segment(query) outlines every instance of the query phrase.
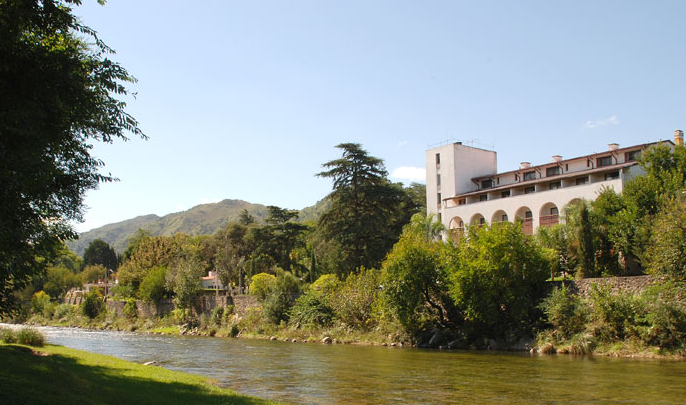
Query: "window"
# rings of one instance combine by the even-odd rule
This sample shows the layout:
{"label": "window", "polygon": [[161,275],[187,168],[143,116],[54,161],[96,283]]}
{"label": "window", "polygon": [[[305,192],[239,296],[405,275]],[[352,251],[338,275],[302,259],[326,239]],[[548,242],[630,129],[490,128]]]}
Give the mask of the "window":
{"label": "window", "polygon": [[524,189],[524,193],[527,194],[534,193],[535,191],[535,187],[533,186],[529,186],[531,187],[527,187]]}
{"label": "window", "polygon": [[441,194],[442,193],[437,193],[437,199],[438,205],[440,205],[442,201]]}
{"label": "window", "polygon": [[546,169],[546,177],[548,177],[558,175],[560,174],[560,167],[558,166],[554,166],[556,167],[550,167]]}
{"label": "window", "polygon": [[507,222],[508,220],[508,216],[507,214],[503,214],[501,217],[501,221],[503,222]]}
{"label": "window", "polygon": [[458,199],[458,205],[465,205],[466,203],[466,199],[464,198],[460,198],[462,199]]}
{"label": "window", "polygon": [[441,179],[440,174],[437,174],[437,186],[440,186],[441,184]]}
{"label": "window", "polygon": [[636,161],[640,155],[640,151],[639,150],[635,150],[635,151],[626,152],[625,155],[625,162]]}
{"label": "window", "polygon": [[500,178],[498,177],[497,176],[496,183],[497,184],[499,185],[500,181],[499,182]]}
{"label": "window", "polygon": [[526,211],[525,214],[525,218],[528,219],[532,218],[532,212],[530,211]]}
{"label": "window", "polygon": [[485,223],[485,218],[483,217],[482,216],[479,220],[479,225],[484,225]]}
{"label": "window", "polygon": [[554,207],[550,208],[550,215],[558,215],[558,209],[557,207]]}
{"label": "window", "polygon": [[442,216],[440,212],[437,215],[438,222],[441,223],[442,221]]}
{"label": "window", "polygon": [[488,199],[488,197],[485,193],[484,195],[480,195],[479,197],[479,201],[487,201]]}
{"label": "window", "polygon": [[549,188],[550,190],[559,189],[561,186],[561,182],[557,181],[559,182],[554,182],[549,184]]}
{"label": "window", "polygon": [[533,180],[536,178],[536,173],[535,171],[532,171],[524,173],[524,181]]}
{"label": "window", "polygon": [[565,171],[567,171],[568,173],[569,169],[569,165],[567,164],[565,164]]}
{"label": "window", "polygon": [[619,177],[619,171],[614,171],[605,174],[605,180],[609,180],[618,179]]}
{"label": "window", "polygon": [[493,187],[493,180],[489,179],[490,180],[485,180],[481,182],[481,187],[484,188],[489,188]]}
{"label": "window", "polygon": [[588,183],[589,179],[588,176],[586,176],[582,177],[576,178],[576,185],[582,185]]}
{"label": "window", "polygon": [[436,165],[440,165],[440,153],[438,153],[435,155],[435,159]]}
{"label": "window", "polygon": [[607,156],[603,157],[597,158],[597,167],[600,167],[612,165],[612,156]]}
{"label": "window", "polygon": [[511,193],[511,192],[512,191],[509,190],[501,192],[501,198],[505,198],[510,197]]}

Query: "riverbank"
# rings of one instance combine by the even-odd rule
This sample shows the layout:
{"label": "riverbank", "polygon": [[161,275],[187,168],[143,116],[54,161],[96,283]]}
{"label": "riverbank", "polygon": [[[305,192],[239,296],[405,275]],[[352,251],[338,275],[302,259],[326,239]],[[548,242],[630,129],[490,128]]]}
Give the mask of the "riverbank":
{"label": "riverbank", "polygon": [[17,345],[0,345],[0,403],[25,404],[63,404],[67,403],[90,404],[209,404],[262,405],[277,403],[256,398],[240,395],[230,390],[218,387],[205,377],[170,370],[160,367],[129,362],[109,356],[90,353],[60,346],[49,345],[39,348]]}

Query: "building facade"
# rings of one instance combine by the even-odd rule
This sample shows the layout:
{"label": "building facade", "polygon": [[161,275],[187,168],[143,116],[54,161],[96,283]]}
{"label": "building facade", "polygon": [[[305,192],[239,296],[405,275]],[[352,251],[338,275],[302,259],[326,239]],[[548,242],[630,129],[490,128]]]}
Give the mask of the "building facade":
{"label": "building facade", "polygon": [[[427,213],[435,213],[452,235],[459,236],[466,225],[471,225],[520,220],[525,234],[533,234],[541,226],[547,227],[564,221],[564,210],[569,204],[579,200],[594,200],[604,188],[611,188],[620,194],[627,179],[643,173],[636,160],[642,151],[657,142],[621,148],[615,143],[609,144],[607,151],[568,159],[555,155],[549,163],[534,166],[527,162],[522,162],[517,170],[497,173],[497,152],[463,145],[457,142],[426,150],[426,167]],[[659,141],[670,146],[683,143],[683,132],[677,129],[674,136],[675,141]]]}

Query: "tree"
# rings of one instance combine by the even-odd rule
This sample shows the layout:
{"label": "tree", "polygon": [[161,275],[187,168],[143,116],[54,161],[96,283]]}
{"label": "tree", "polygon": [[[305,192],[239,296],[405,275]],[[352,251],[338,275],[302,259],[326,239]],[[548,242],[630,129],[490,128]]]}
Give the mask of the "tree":
{"label": "tree", "polygon": [[71,223],[82,219],[84,193],[101,183],[115,180],[112,176],[99,173],[104,163],[90,154],[93,142],[111,143],[114,139],[127,140],[127,132],[145,138],[135,119],[125,111],[126,103],[118,98],[128,95],[124,84],[136,81],[127,71],[107,57],[114,52],[104,44],[93,30],[81,24],[73,14],[70,6],[79,4],[81,0],[40,0],[34,1],[8,0],[0,2],[0,123],[0,313],[7,313],[18,305],[11,291],[23,288],[35,274],[40,274],[63,241],[77,236]]}
{"label": "tree", "polygon": [[455,311],[448,290],[447,258],[453,255],[446,251],[457,249],[451,244],[445,244],[435,238],[441,229],[441,224],[433,220],[433,216],[427,217],[417,213],[406,227],[398,242],[387,256],[382,268],[384,275],[382,284],[385,299],[391,310],[406,330],[414,332],[430,324],[446,326],[455,318]]}
{"label": "tree", "polygon": [[183,310],[187,316],[192,309],[196,298],[202,289],[201,280],[204,270],[200,262],[195,258],[191,256],[182,258],[166,272],[166,288],[174,292],[174,303],[176,307]]}
{"label": "tree", "polygon": [[108,243],[101,239],[94,239],[89,245],[84,252],[83,261],[84,266],[93,265],[101,265],[111,271],[116,270],[118,265],[118,259],[115,251]]}
{"label": "tree", "polygon": [[328,170],[318,173],[317,176],[333,179],[333,191],[328,197],[332,203],[319,219],[318,232],[322,241],[335,241],[341,259],[339,272],[349,272],[361,267],[373,268],[378,266],[397,239],[404,224],[398,217],[405,217],[405,223],[410,217],[401,209],[409,199],[402,189],[388,181],[387,174],[382,159],[370,156],[358,143],[344,143],[336,146],[343,151],[342,157],[323,164]]}
{"label": "tree", "polygon": [[526,333],[530,333],[536,316],[536,308],[545,291],[544,283],[549,273],[540,247],[536,244],[534,239],[524,235],[520,225],[507,222],[502,222],[491,226],[469,227],[467,237],[461,239],[458,254],[449,261],[448,271],[450,293],[455,303],[476,336],[508,339]]}

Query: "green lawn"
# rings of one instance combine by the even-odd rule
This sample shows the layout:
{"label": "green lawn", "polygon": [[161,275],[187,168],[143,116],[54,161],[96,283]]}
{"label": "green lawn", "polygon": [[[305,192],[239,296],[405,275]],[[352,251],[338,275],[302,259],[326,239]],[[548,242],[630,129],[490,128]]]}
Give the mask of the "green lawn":
{"label": "green lawn", "polygon": [[42,348],[32,348],[25,346],[0,344],[0,404],[60,404],[111,404],[115,405],[136,404],[162,404],[166,405],[181,404],[274,404],[274,402],[239,395],[232,391],[211,385],[206,378],[153,366],[145,366],[108,356],[85,352],[60,346],[46,346]]}

